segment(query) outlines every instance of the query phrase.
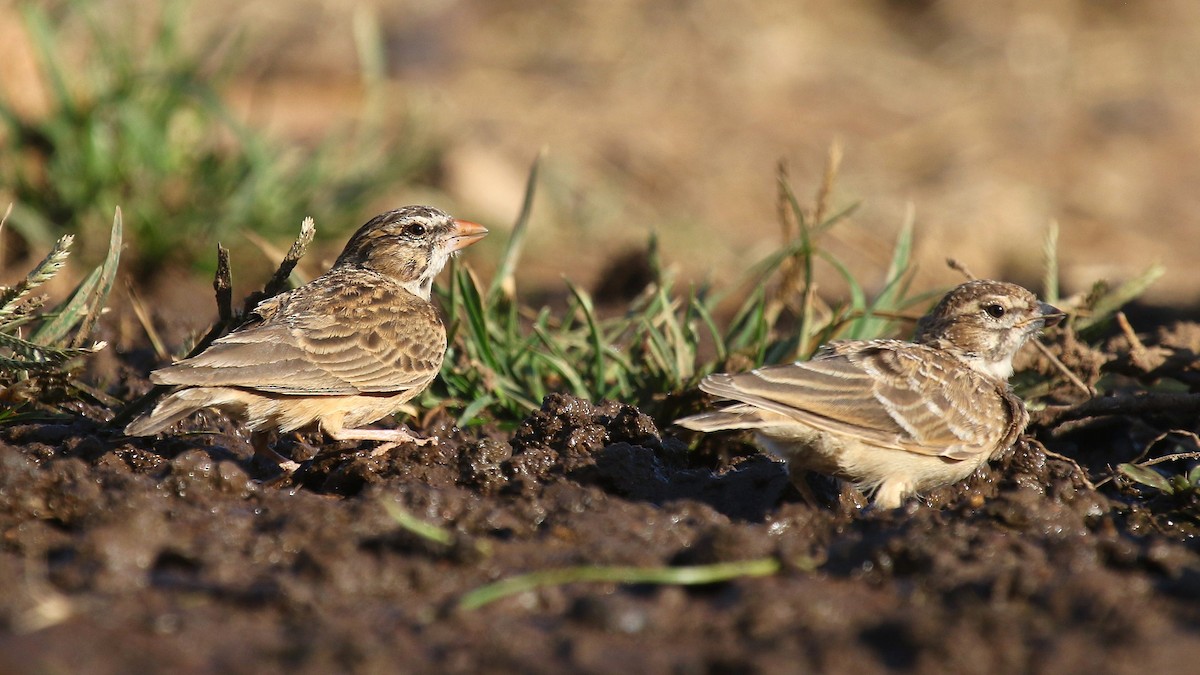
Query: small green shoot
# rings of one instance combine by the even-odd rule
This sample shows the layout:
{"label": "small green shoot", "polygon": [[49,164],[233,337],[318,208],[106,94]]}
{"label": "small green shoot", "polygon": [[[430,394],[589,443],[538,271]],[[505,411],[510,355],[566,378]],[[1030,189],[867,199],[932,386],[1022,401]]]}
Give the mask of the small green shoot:
{"label": "small green shoot", "polygon": [[[1200,493],[1200,464],[1178,473],[1164,473],[1153,467],[1162,464],[1183,461],[1193,461],[1200,460],[1200,451],[1180,451],[1147,460],[1140,459],[1118,465],[1118,472],[1134,482],[1157,491],[1162,494],[1177,497]],[[1181,432],[1194,443],[1198,440],[1196,436],[1189,432]],[[1150,446],[1164,439],[1168,434],[1158,436]],[[1181,448],[1176,444],[1176,450]]]}
{"label": "small green shoot", "polygon": [[419,538],[436,546],[436,550],[447,550],[476,557],[490,555],[492,550],[488,541],[467,536],[422,520],[392,500],[384,499],[381,502],[385,511],[401,528]]}
{"label": "small green shoot", "polygon": [[454,534],[450,531],[422,520],[417,517],[391,500],[382,500],[383,508],[393,520],[405,530],[419,537],[440,545],[448,546],[454,542]]}
{"label": "small green shoot", "polygon": [[507,578],[475,589],[462,596],[457,606],[461,611],[472,611],[504,598],[543,587],[585,582],[630,584],[681,585],[701,585],[719,583],[741,578],[763,577],[776,574],[783,567],[778,559],[769,557],[743,561],[694,566],[664,567],[581,566],[544,570]]}
{"label": "small green shoot", "polygon": [[1149,287],[1165,273],[1165,266],[1155,263],[1138,275],[1112,289],[1106,282],[1098,282],[1086,298],[1078,319],[1073,322],[1074,329],[1084,334],[1094,328],[1106,325],[1115,315],[1123,307],[1144,294]]}
{"label": "small green shoot", "polygon": [[1200,491],[1200,466],[1196,466],[1186,472],[1168,476],[1143,465],[1125,463],[1118,466],[1119,471],[1128,478],[1140,484],[1157,490],[1163,494],[1177,496]]}

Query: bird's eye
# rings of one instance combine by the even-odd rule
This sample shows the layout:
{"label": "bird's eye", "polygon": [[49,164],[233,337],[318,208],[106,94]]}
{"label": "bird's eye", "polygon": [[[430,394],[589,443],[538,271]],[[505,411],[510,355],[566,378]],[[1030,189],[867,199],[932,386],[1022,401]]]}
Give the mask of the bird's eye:
{"label": "bird's eye", "polygon": [[989,304],[984,307],[984,311],[993,318],[998,319],[1004,316],[1006,310],[1001,304]]}
{"label": "bird's eye", "polygon": [[417,236],[421,236],[426,233],[426,229],[424,225],[419,223],[413,223],[406,226],[405,230],[406,234]]}

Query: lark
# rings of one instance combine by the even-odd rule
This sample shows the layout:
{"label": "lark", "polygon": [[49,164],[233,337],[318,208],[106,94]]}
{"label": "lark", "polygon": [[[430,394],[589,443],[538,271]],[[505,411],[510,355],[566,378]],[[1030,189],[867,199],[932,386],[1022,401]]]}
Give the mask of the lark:
{"label": "lark", "polygon": [[786,461],[792,481],[809,497],[803,473],[810,470],[850,481],[873,495],[873,504],[882,509],[898,508],[910,496],[960,481],[1013,445],[1029,421],[1023,402],[1009,388],[1014,356],[1027,341],[1065,315],[1016,284],[978,279],[953,288],[918,324],[913,343],[890,339],[836,341],[822,347],[810,361],[766,367],[739,374],[713,374],[702,380],[701,390],[734,403],[725,408],[677,420],[677,424],[696,431],[753,430],[762,447]]}
{"label": "lark", "polygon": [[176,387],[148,414],[130,423],[124,432],[136,436],[154,435],[202,408],[217,408],[244,418],[257,452],[279,463],[286,472],[299,467],[266,446],[270,431],[288,432],[315,424],[335,440],[379,441],[375,455],[404,442],[436,442],[436,438],[420,439],[407,430],[362,428],[394,412],[429,386],[439,372],[447,347],[446,330],[431,300],[432,283],[452,254],[482,239],[488,230],[428,206],[409,206],[375,216],[352,236],[330,270],[303,286],[260,302],[253,311],[250,322],[220,338],[200,354],[151,373],[152,382]]}

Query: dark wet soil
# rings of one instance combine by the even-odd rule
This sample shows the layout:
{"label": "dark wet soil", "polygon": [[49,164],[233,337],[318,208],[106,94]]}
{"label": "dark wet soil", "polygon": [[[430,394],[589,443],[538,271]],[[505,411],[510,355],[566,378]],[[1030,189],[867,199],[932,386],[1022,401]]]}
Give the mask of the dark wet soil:
{"label": "dark wet soil", "polygon": [[[1196,415],[1180,411],[1078,420],[1030,428],[1033,439],[970,479],[891,512],[857,508],[855,495],[831,482],[813,483],[824,504],[809,506],[789,484],[782,467],[737,439],[708,439],[695,450],[631,406],[555,395],[512,433],[456,430],[437,417],[423,431],[443,439],[436,447],[400,447],[384,457],[327,444],[292,485],[269,484],[274,469],[259,462],[235,426],[214,413],[189,421],[188,432],[154,442],[109,434],[95,421],[26,424],[0,429],[0,672],[99,673],[555,672],[746,673],[1192,673],[1200,662],[1200,566],[1196,542],[1197,496],[1152,494],[1121,479],[1092,490],[1071,462],[1046,455],[1038,443],[1079,463],[1095,481],[1141,453],[1163,431],[1197,432]],[[675,566],[767,558],[782,561],[778,574],[693,587],[581,583],[543,587],[471,611],[456,608],[464,592],[520,573],[577,565]],[[1117,339],[1102,353],[1062,341],[1053,346],[1074,367],[1150,380],[1191,372],[1194,326],[1158,335],[1143,354]],[[455,533],[451,544],[433,543],[402,527],[388,512],[389,503]],[[281,447],[307,459],[322,439],[310,435]],[[1150,447],[1157,454],[1190,449],[1185,432],[1176,447]]]}

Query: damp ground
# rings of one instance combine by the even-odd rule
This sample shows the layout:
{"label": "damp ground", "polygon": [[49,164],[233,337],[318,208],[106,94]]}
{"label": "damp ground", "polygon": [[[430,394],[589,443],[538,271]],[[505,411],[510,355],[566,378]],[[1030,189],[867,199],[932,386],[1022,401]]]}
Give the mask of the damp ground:
{"label": "damp ground", "polygon": [[[552,395],[516,429],[454,429],[448,416],[435,414],[420,431],[441,438],[438,446],[403,446],[377,458],[365,447],[331,445],[315,434],[279,440],[279,448],[306,463],[293,481],[277,481],[277,470],[257,459],[237,426],[216,413],[202,413],[169,438],[132,440],[105,431],[93,410],[69,423],[28,423],[0,429],[0,672],[452,672],[797,672],[866,673],[1191,672],[1200,653],[1200,569],[1195,538],[1198,510],[1195,492],[1167,495],[1120,478],[1092,488],[1119,463],[1137,459],[1165,431],[1186,447],[1196,415],[1171,409],[1092,418],[1031,426],[1029,439],[967,481],[888,512],[864,507],[855,492],[818,477],[812,484],[821,503],[812,506],[789,484],[783,467],[737,436],[709,438],[697,446],[629,405]],[[777,560],[776,573],[695,586],[583,582],[541,586],[468,610],[459,601],[477,587],[525,573],[585,565],[656,568]],[[1185,380],[1195,325],[1164,331],[1138,356],[1114,341],[1106,369],[1169,369]],[[450,541],[437,543],[400,525],[397,510],[450,531]]]}

